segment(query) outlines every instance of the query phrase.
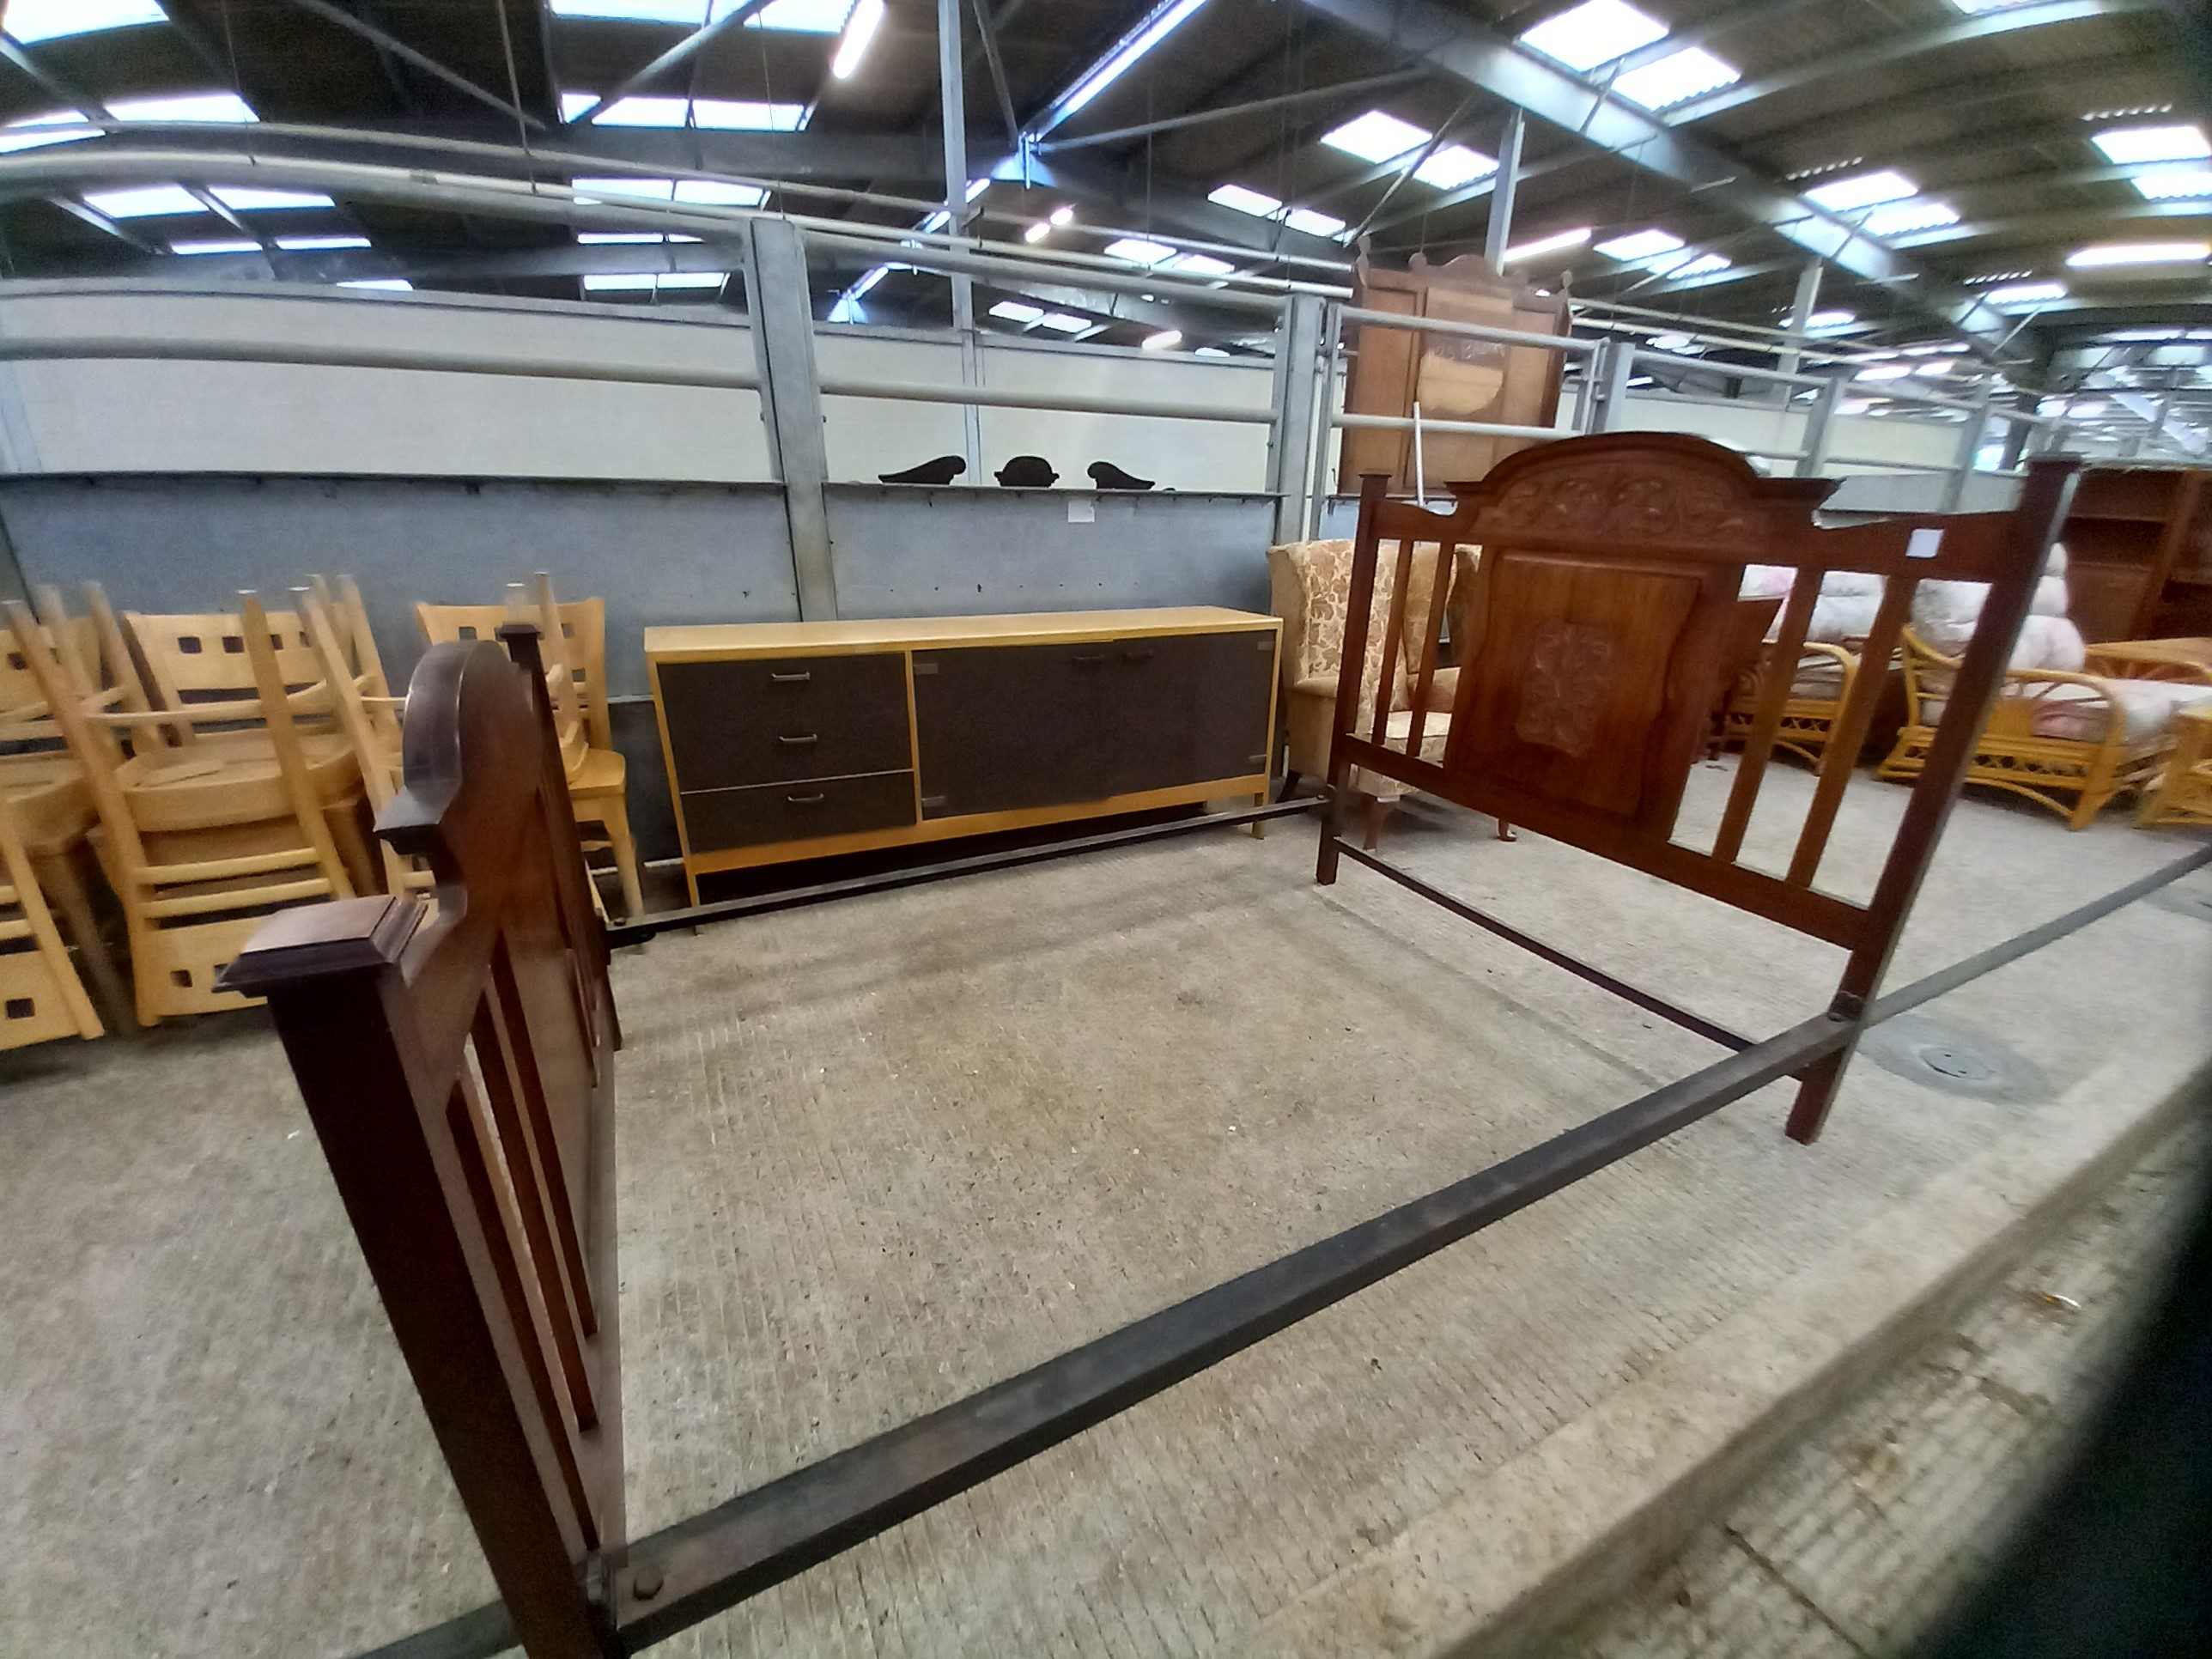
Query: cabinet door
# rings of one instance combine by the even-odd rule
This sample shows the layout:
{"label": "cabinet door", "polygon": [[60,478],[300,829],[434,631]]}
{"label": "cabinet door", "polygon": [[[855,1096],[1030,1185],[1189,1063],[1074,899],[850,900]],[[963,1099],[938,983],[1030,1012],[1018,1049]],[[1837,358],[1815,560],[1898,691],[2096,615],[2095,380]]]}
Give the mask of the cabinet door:
{"label": "cabinet door", "polygon": [[1262,771],[1274,672],[1274,635],[1270,632],[1248,630],[1215,635],[1178,635],[1122,641],[1115,653],[1116,726],[1109,793],[1133,793],[1249,775]]}
{"label": "cabinet door", "polygon": [[1096,799],[1109,793],[1115,730],[1113,642],[1027,646],[980,646],[917,652],[914,659],[914,689],[925,819],[1033,808]]}

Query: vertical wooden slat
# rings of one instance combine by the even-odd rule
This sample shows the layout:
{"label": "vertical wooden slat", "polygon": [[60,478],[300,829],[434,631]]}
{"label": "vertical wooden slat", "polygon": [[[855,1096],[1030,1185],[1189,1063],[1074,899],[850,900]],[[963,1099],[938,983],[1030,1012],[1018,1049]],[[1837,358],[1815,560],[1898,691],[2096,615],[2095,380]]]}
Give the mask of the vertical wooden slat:
{"label": "vertical wooden slat", "polygon": [[481,1139],[480,1120],[469,1104],[466,1091],[457,1076],[449,1093],[445,1122],[507,1320],[516,1336],[515,1353],[547,1437],[556,1468],[585,1548],[596,1548],[600,1540],[561,1395],[538,1334],[530,1300]]}
{"label": "vertical wooden slat", "polygon": [[1821,756],[1815,792],[1785,878],[1795,885],[1809,885],[1817,872],[1844,790],[1848,786],[1877,702],[1887,684],[1889,666],[1918,585],[1916,579],[1893,576],[1885,582],[1884,597],[1862,650],[1860,669]]}
{"label": "vertical wooden slat", "polygon": [[[1832,1005],[1837,1014],[1861,1023],[1883,978],[1993,707],[2053,540],[2072,497],[2078,461],[2045,457],[2031,462],[2012,520],[2008,574],[1991,584],[1957,673],[1944,712],[1889,850]],[[1801,1073],[1799,1091],[1786,1122],[1787,1133],[1802,1143],[1818,1139],[1857,1041],[1856,1031],[1850,1042]]]}
{"label": "vertical wooden slat", "polygon": [[479,1005],[472,1034],[490,1118],[498,1133],[542,1306],[580,1427],[591,1428],[598,1419],[598,1411],[581,1352],[582,1339],[591,1334],[590,1309],[574,1222],[550,1134],[544,1127],[544,1107],[521,1086],[512,1033],[495,994],[488,994]]}
{"label": "vertical wooden slat", "polygon": [[518,1092],[526,1105],[528,1133],[555,1200],[551,1206],[562,1260],[574,1278],[580,1322],[587,1335],[596,1328],[596,1313],[592,1288],[585,1274],[575,1210],[582,1197],[578,1170],[570,1168],[562,1153],[528,1014],[507,940],[503,937],[495,947],[487,992],[514,1067]]}
{"label": "vertical wooden slat", "polygon": [[1332,706],[1329,770],[1330,803],[1322,825],[1316,865],[1316,883],[1326,885],[1335,881],[1338,866],[1337,839],[1350,767],[1340,740],[1351,735],[1356,718],[1379,545],[1379,519],[1389,481],[1388,473],[1363,474],[1358,523],[1354,538],[1353,562],[1336,694]]}
{"label": "vertical wooden slat", "polygon": [[1370,724],[1370,740],[1379,745],[1385,744],[1389,717],[1394,711],[1392,691],[1404,629],[1404,617],[1410,580],[1413,541],[1402,536],[1398,539],[1398,550],[1382,652],[1379,665],[1374,710]]}
{"label": "vertical wooden slat", "polygon": [[1446,540],[1437,544],[1437,555],[1419,666],[1413,691],[1407,752],[1416,759],[1421,756],[1430,695],[1431,690],[1455,544]]}
{"label": "vertical wooden slat", "polygon": [[1725,863],[1736,862],[1772,750],[1820,591],[1822,572],[1806,567],[1799,569],[1785,605],[1777,637],[1764,662],[1753,722],[1744,745],[1711,856]]}

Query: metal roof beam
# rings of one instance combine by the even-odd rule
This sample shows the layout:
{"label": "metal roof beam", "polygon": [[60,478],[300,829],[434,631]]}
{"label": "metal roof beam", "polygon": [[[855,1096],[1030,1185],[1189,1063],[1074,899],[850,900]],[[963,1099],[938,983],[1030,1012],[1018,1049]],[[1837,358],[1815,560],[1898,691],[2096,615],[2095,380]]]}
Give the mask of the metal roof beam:
{"label": "metal roof beam", "polygon": [[1212,108],[1069,139],[1040,141],[1035,147],[1040,154],[1048,154],[1112,143],[1243,117],[1274,109],[1394,88],[1425,78],[1425,71],[1408,68],[1334,84],[1279,94],[1237,104]]}
{"label": "metal roof beam", "polygon": [[1667,125],[1680,127],[1818,81],[1847,78],[1904,59],[2022,29],[2160,9],[2160,0],[2039,0],[2036,3],[1990,11],[1928,27],[1889,35],[1856,48],[1838,52],[1817,52],[1782,71],[1733,85],[1678,106],[1668,112]]}
{"label": "metal roof beam", "polygon": [[743,0],[725,15],[693,32],[639,69],[573,118],[564,118],[562,125],[568,127],[591,125],[599,115],[629,95],[647,88],[667,71],[678,66],[728,31],[741,27],[745,20],[763,9],[769,0]]}
{"label": "metal roof beam", "polygon": [[[1765,177],[1739,158],[1625,101],[1608,96],[1547,61],[1431,0],[1300,0],[1310,9],[1499,97],[1613,155],[1629,167],[1657,175],[1753,224],[1759,225],[1863,279],[1896,289],[1907,302],[1940,316],[1948,325],[1996,340],[2005,323],[1966,293],[1932,278],[1914,264]],[[2059,0],[2065,4],[2136,4],[2138,0]]]}
{"label": "metal roof beam", "polygon": [[[1351,255],[1343,245],[1226,208],[1172,185],[1164,189],[1156,179],[1139,178],[1122,183],[1060,158],[1030,161],[1026,170],[1030,181],[1082,200],[1123,208],[1142,221],[1161,221],[1192,235],[1247,249],[1264,264],[1269,253],[1289,253],[1348,267]],[[1025,172],[1021,156],[1003,161],[993,173],[995,177],[1020,179]]]}
{"label": "metal roof beam", "polygon": [[326,0],[289,0],[289,3],[356,34],[423,73],[507,116],[509,119],[543,131],[547,124],[543,120],[394,37],[386,31],[368,22]]}

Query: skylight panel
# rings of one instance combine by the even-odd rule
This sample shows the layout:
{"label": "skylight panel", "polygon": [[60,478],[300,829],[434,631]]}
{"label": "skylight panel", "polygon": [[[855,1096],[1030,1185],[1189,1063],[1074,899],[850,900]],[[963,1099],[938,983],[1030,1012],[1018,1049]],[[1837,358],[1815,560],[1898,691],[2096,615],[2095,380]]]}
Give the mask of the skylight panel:
{"label": "skylight panel", "polygon": [[1349,228],[1346,221],[1308,208],[1291,208],[1284,215],[1284,222],[1291,228],[1309,234],[1334,240],[1341,238]]}
{"label": "skylight panel", "polygon": [[1957,210],[1948,204],[1926,198],[1914,198],[1877,208],[1867,215],[1859,227],[1869,234],[1878,237],[1890,237],[1957,224],[1961,217]]}
{"label": "skylight panel", "polygon": [[[1059,100],[1053,112],[1055,125],[1070,118],[1096,99],[1204,3],[1204,0],[1164,0]],[[880,10],[880,0],[860,0],[863,5],[876,3]]]}
{"label": "skylight panel", "polygon": [[1952,5],[1960,11],[1971,15],[1976,15],[2013,9],[2025,4],[2033,3],[2033,0],[1951,0]]}
{"label": "skylight panel", "polygon": [[1188,275],[1212,277],[1226,276],[1234,273],[1236,267],[1232,263],[1208,255],[1198,253],[1187,253],[1167,262],[1164,269]]}
{"label": "skylight panel", "polygon": [[2188,124],[2106,129],[2092,136],[2091,142],[2109,161],[2117,165],[2175,161],[2191,161],[2212,157],[2212,147],[2201,126]]}
{"label": "skylight panel", "polygon": [[1580,246],[1589,242],[1593,232],[1590,227],[1581,227],[1561,232],[1504,250],[1500,263],[1509,264],[1528,258]]}
{"label": "skylight panel", "polygon": [[1085,331],[1092,326],[1091,319],[1085,317],[1065,313],[1048,313],[1039,319],[1039,326],[1059,333],[1072,334]]}
{"label": "skylight panel", "polygon": [[1620,75],[1611,82],[1611,91],[1645,108],[1656,111],[1737,82],[1741,71],[1701,47],[1690,47]]}
{"label": "skylight panel", "polygon": [[205,211],[204,204],[179,185],[157,185],[110,191],[88,192],[83,198],[90,207],[113,220],[172,215],[195,214]]}
{"label": "skylight panel", "polygon": [[[720,131],[796,131],[804,125],[807,107],[805,104],[700,99],[693,101],[693,121],[698,128]],[[977,185],[970,184],[971,199]]]}
{"label": "skylight panel", "polygon": [[1156,265],[1172,258],[1176,250],[1169,246],[1141,238],[1122,238],[1109,244],[1103,251],[1108,256],[1146,267]]}
{"label": "skylight panel", "polygon": [[[2130,181],[2141,195],[2150,200],[2186,199],[2212,196],[2212,169],[2191,167],[2160,167],[2135,175]],[[5,148],[4,138],[0,138],[0,148]]]}
{"label": "skylight panel", "polygon": [[106,107],[119,120],[243,125],[257,123],[258,118],[252,109],[234,93],[228,91],[110,100]]}
{"label": "skylight panel", "polygon": [[10,124],[8,129],[0,131],[0,154],[11,153],[58,143],[77,142],[99,135],[98,130],[87,125],[72,127],[51,126],[41,124]]}
{"label": "skylight panel", "polygon": [[549,0],[550,9],[556,15],[701,27],[707,20],[707,0]]}
{"label": "skylight panel", "polygon": [[1708,252],[1701,254],[1674,268],[1668,274],[1677,282],[1734,269],[1734,262],[1726,257],[1717,253]]}
{"label": "skylight panel", "polygon": [[1146,350],[1162,350],[1171,349],[1182,343],[1183,337],[1180,330],[1170,329],[1158,331],[1147,336],[1141,343],[1141,349]]}
{"label": "skylight panel", "polygon": [[1518,37],[1520,43],[1578,72],[1585,72],[1662,39],[1669,33],[1668,27],[1621,0],[1585,0],[1583,3],[1535,26]]}
{"label": "skylight panel", "polygon": [[632,96],[622,99],[593,118],[598,125],[614,126],[681,128],[686,125],[689,100],[679,97]]}
{"label": "skylight panel", "polygon": [[[854,0],[770,0],[770,3],[744,21],[744,27],[825,34],[841,33],[853,9]],[[728,10],[731,0],[716,0],[715,13],[718,17]]]}
{"label": "skylight panel", "polygon": [[2002,286],[1990,289],[1981,296],[1986,303],[2000,310],[2014,310],[2032,307],[2066,298],[2068,292],[2066,284],[2057,282],[2031,282]]}
{"label": "skylight panel", "polygon": [[1909,377],[1914,371],[1911,365],[1902,363],[1883,363],[1857,370],[1853,378],[1858,380],[1875,382],[1898,380]]}
{"label": "skylight panel", "polygon": [[1492,157],[1463,145],[1453,144],[1440,147],[1413,172],[1414,179],[1440,190],[1453,190],[1497,172],[1497,162]]}
{"label": "skylight panel", "polygon": [[659,245],[665,240],[660,234],[651,232],[607,232],[579,230],[575,234],[575,241],[584,246],[616,245]]}
{"label": "skylight panel", "polygon": [[1836,308],[1815,311],[1807,319],[1804,331],[1808,333],[1824,333],[1838,331],[1850,327],[1857,322],[1855,313],[1848,309]]}
{"label": "skylight panel", "polygon": [[72,35],[165,22],[167,17],[155,0],[9,0],[4,11],[4,30],[18,42],[27,45]]}
{"label": "skylight panel", "polygon": [[1250,216],[1264,218],[1273,218],[1284,210],[1282,201],[1261,192],[1233,184],[1224,184],[1208,193],[1207,200]]}
{"label": "skylight panel", "polygon": [[1683,249],[1686,245],[1681,239],[1661,229],[1649,228],[1595,244],[1595,251],[1607,257],[1626,264]]}
{"label": "skylight panel", "polygon": [[624,198],[665,202],[674,200],[675,181],[668,179],[614,177],[574,178],[571,187],[578,195],[599,198]]}
{"label": "skylight panel", "polygon": [[372,291],[412,292],[414,289],[412,283],[405,278],[375,278],[372,279],[349,279],[337,283],[339,287],[351,289]]}
{"label": "skylight panel", "polygon": [[1043,307],[1011,300],[998,301],[989,307],[989,314],[1024,326],[1036,323],[1046,314]]}
{"label": "skylight panel", "polygon": [[1431,141],[1432,133],[1379,110],[1370,110],[1322,136],[1321,143],[1376,165],[1406,155]]}
{"label": "skylight panel", "polygon": [[1832,181],[1804,191],[1807,199],[1832,212],[1847,212],[1917,196],[1919,188],[1912,181],[1893,170],[1886,169]]}
{"label": "skylight panel", "polygon": [[276,239],[277,248],[288,252],[312,252],[368,248],[372,245],[368,238],[356,234],[331,234],[327,235],[280,236]]}
{"label": "skylight panel", "polygon": [[2072,268],[2091,268],[2159,264],[2201,264],[2212,256],[2212,244],[2198,241],[2160,241],[2151,242],[2097,245],[2081,248],[2068,256],[2066,264]]}
{"label": "skylight panel", "polygon": [[260,252],[262,245],[251,240],[191,240],[171,241],[170,250],[173,254],[185,257]]}
{"label": "skylight panel", "polygon": [[225,206],[235,211],[301,209],[327,209],[336,205],[331,197],[315,192],[228,185],[213,185],[210,192]]}
{"label": "skylight panel", "polygon": [[592,273],[582,276],[582,289],[586,293],[602,292],[649,291],[654,287],[655,278],[653,273]]}
{"label": "skylight panel", "polygon": [[757,207],[765,200],[766,190],[754,185],[712,180],[689,179],[676,182],[673,201],[679,204],[720,206]]}
{"label": "skylight panel", "polygon": [[728,273],[718,271],[678,271],[659,273],[655,283],[659,289],[720,289],[728,279]]}

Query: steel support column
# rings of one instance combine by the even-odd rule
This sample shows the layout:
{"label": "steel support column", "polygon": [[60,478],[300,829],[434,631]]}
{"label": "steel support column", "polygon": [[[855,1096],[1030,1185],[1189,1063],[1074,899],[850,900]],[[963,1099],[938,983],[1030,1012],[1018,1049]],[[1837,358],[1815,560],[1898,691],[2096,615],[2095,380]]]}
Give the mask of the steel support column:
{"label": "steel support column", "polygon": [[1585,410],[1584,431],[1595,433],[1615,429],[1621,426],[1627,392],[1627,383],[1632,374],[1634,341],[1618,337],[1601,342],[1583,371],[1589,389]]}
{"label": "steel support column", "polygon": [[[1778,368],[1784,374],[1796,374],[1802,363],[1801,349],[1806,338],[1810,319],[1817,305],[1823,268],[1821,262],[1816,258],[1807,261],[1802,269],[1785,327],[1789,343],[1778,359]],[[1791,398],[1792,389],[1785,386],[1780,393],[1785,408]]]}
{"label": "steel support column", "polygon": [[744,275],[760,387],[761,407],[772,465],[783,489],[797,596],[801,620],[831,620],[838,616],[833,555],[825,517],[826,459],[820,386],[813,349],[813,325],[804,246],[795,225],[763,216],[746,223]]}
{"label": "steel support column", "polygon": [[1319,361],[1324,303],[1318,295],[1297,295],[1291,297],[1277,330],[1273,422],[1270,428],[1267,466],[1267,489],[1276,495],[1274,532],[1278,543],[1299,538],[1309,520],[1309,498],[1315,486],[1310,470],[1316,446],[1313,429],[1319,410]]}
{"label": "steel support column", "polygon": [[1954,455],[1952,468],[1946,483],[1940,510],[1947,514],[1959,511],[1990,421],[1991,398],[1984,392],[1979,410],[1966,417]]}
{"label": "steel support column", "polygon": [[1510,111],[1500,146],[1486,235],[1485,254],[1493,269],[1503,270],[1503,259],[1511,233],[1526,122],[1525,112],[1516,106]]}
{"label": "steel support column", "polygon": [[1821,475],[1833,446],[1835,420],[1847,380],[1846,374],[1839,373],[1830,377],[1820,388],[1807,416],[1801,455],[1795,466],[1796,477],[1816,477]]}
{"label": "steel support column", "polygon": [[[956,234],[964,231],[969,222],[960,0],[937,0],[945,205],[950,228]],[[981,384],[981,349],[974,314],[973,276],[957,271],[951,276],[952,321],[959,345],[963,386],[972,387]],[[980,408],[971,404],[963,407],[963,456],[971,484],[983,481]]]}

